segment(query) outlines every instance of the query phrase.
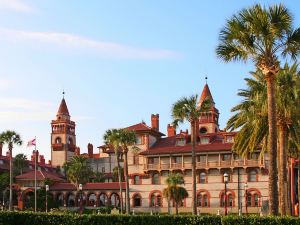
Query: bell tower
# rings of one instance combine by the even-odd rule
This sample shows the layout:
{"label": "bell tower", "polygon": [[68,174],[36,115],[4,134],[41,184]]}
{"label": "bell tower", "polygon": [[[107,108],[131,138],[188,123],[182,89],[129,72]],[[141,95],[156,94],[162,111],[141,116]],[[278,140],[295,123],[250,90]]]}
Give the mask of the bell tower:
{"label": "bell tower", "polygon": [[[63,98],[60,104],[55,120],[52,120],[51,125],[52,129],[51,136],[51,158],[52,166],[58,166],[62,167],[65,162],[69,160],[73,155],[74,157],[76,147],[75,122],[70,120],[70,116],[66,102],[63,95]],[[64,96],[64,91],[63,94]]]}
{"label": "bell tower", "polygon": [[211,105],[210,104],[210,108],[206,111],[201,113],[198,123],[199,127],[198,128],[198,133],[201,134],[210,133],[214,133],[219,132],[219,112],[217,108],[215,108],[215,103],[209,88],[208,84],[206,83],[203,89],[198,105],[200,108],[205,101],[209,101]]}

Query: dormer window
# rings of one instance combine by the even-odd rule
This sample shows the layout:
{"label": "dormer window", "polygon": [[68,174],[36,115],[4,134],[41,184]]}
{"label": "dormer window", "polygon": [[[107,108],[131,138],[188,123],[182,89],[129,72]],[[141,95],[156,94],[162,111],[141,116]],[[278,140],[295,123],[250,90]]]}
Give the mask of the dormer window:
{"label": "dormer window", "polygon": [[200,142],[200,144],[209,144],[209,138],[207,137],[201,137]]}
{"label": "dormer window", "polygon": [[55,144],[61,144],[61,138],[59,137],[58,136],[55,140]]}
{"label": "dormer window", "polygon": [[234,137],[232,136],[226,136],[225,141],[227,143],[233,143],[234,141]]}
{"label": "dormer window", "polygon": [[183,138],[178,139],[176,141],[176,145],[179,146],[184,146],[186,144],[186,140]]}

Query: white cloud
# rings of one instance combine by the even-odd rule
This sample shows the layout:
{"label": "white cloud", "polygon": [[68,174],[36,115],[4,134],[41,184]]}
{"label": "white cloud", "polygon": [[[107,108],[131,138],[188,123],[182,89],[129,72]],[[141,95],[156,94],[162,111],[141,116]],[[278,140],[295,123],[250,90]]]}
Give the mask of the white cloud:
{"label": "white cloud", "polygon": [[13,82],[11,80],[2,78],[0,76],[0,92],[4,90],[7,90],[10,86],[11,88],[11,86]]}
{"label": "white cloud", "polygon": [[35,43],[50,44],[65,48],[78,49],[92,50],[96,52],[105,56],[115,57],[120,58],[129,58],[152,59],[175,58],[181,57],[178,53],[173,51],[161,49],[148,49],[135,47],[119,43],[113,42],[99,41],[90,39],[76,35],[68,33],[50,32],[40,32],[17,30],[4,28],[0,28],[0,34],[2,39],[4,38],[10,41],[30,41]]}
{"label": "white cloud", "polygon": [[30,5],[21,0],[0,0],[0,9],[9,10],[25,13],[29,13],[34,11],[34,8]]}

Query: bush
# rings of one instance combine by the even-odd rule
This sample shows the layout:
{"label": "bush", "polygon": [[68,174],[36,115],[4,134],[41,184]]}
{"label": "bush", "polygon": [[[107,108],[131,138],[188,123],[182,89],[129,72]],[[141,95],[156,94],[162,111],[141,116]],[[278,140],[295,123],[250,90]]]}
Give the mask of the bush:
{"label": "bush", "polygon": [[246,217],[230,216],[226,217],[214,216],[192,216],[182,215],[178,216],[164,215],[157,216],[145,215],[127,216],[129,215],[102,215],[92,214],[88,215],[68,214],[43,213],[23,212],[0,212],[0,225],[122,225],[126,224],[131,225],[230,225],[234,224],[243,225],[293,225],[300,224],[300,219],[289,217],[266,217],[250,216]]}

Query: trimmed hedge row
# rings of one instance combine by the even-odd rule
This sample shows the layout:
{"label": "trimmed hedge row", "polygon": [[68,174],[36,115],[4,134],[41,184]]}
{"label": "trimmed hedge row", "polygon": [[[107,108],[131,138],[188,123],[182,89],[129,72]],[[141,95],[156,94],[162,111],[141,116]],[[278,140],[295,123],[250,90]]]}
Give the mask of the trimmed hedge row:
{"label": "trimmed hedge row", "polygon": [[197,225],[230,225],[234,224],[243,225],[293,225],[300,224],[300,219],[289,217],[266,217],[250,216],[246,217],[230,216],[226,217],[214,216],[169,216],[171,215],[155,216],[146,215],[140,216],[112,215],[82,215],[82,216],[75,214],[50,214],[26,212],[0,212],[0,225],[126,225]]}

